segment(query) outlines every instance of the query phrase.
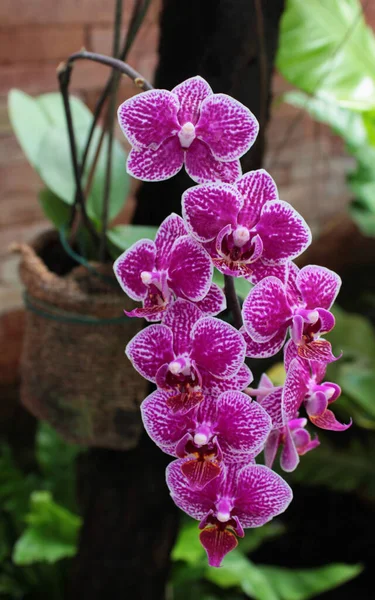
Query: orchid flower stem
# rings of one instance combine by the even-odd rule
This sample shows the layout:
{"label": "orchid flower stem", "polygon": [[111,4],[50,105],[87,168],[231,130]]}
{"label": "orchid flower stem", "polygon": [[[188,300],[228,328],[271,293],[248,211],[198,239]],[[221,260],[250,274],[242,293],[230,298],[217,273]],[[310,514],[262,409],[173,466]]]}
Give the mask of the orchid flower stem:
{"label": "orchid flower stem", "polygon": [[71,67],[64,69],[58,69],[58,76],[60,91],[62,96],[65,113],[68,132],[70,147],[73,170],[76,187],[76,203],[79,207],[82,220],[87,229],[95,242],[98,241],[98,235],[86,212],[85,203],[85,196],[82,188],[81,173],[78,161],[77,149],[75,137],[72,117],[68,92],[71,74]]}
{"label": "orchid flower stem", "polygon": [[[107,241],[106,237],[108,225],[109,205],[111,186],[112,158],[114,129],[114,122],[116,111],[117,91],[120,78],[117,72],[114,75],[111,87],[111,92],[106,119],[106,129],[108,133],[108,143],[104,189],[102,213],[102,224],[99,254],[100,259],[103,263],[106,255]],[[122,0],[116,0],[114,24],[113,56],[117,57],[120,50],[120,40],[122,16]]]}
{"label": "orchid flower stem", "polygon": [[224,290],[227,302],[227,306],[231,313],[233,318],[233,323],[236,328],[239,329],[241,328],[243,324],[240,304],[235,289],[234,282],[234,278],[228,275],[224,275]]}

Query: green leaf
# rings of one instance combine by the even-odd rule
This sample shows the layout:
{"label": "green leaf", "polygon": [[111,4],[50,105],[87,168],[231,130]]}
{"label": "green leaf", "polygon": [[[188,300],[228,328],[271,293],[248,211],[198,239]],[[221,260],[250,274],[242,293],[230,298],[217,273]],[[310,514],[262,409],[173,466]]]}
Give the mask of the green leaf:
{"label": "green leaf", "polygon": [[[35,100],[36,102],[42,110],[49,125],[52,125],[66,128],[66,118],[61,94],[58,91],[53,93],[48,93],[38,96]],[[73,124],[74,128],[88,128],[91,124],[93,116],[88,107],[77,97],[70,95],[69,98]]]}
{"label": "green leaf", "polygon": [[358,364],[347,363],[342,365],[338,372],[338,379],[337,379],[345,394],[351,396],[357,403],[361,407],[369,414],[375,422],[375,404],[374,400],[375,380],[375,364],[370,367],[362,367]]}
{"label": "green leaf", "polygon": [[306,600],[313,598],[322,593],[337,587],[359,575],[363,569],[361,565],[336,564],[332,564],[314,569],[289,569],[278,567],[262,565],[257,566],[259,570],[265,577],[277,596],[280,600]]}
{"label": "green leaf", "polygon": [[137,241],[145,238],[154,240],[157,232],[158,228],[154,226],[132,225],[117,225],[108,230],[107,235],[108,240],[112,243],[115,248],[120,251],[124,251]]}
{"label": "green leaf", "polygon": [[247,554],[253,552],[266,541],[279,536],[285,533],[285,526],[280,522],[275,520],[269,523],[268,523],[261,527],[247,530],[244,538],[240,539],[238,548],[242,553]]}
{"label": "green leaf", "polygon": [[272,588],[267,579],[258,567],[245,557],[239,550],[235,549],[226,556],[220,568],[208,567],[205,576],[208,580],[222,588],[226,589],[232,587],[240,587],[246,595],[257,600],[278,600],[279,596]]}
{"label": "green leaf", "polygon": [[38,562],[53,563],[63,558],[74,556],[76,552],[78,535],[81,524],[81,519],[53,501],[51,494],[45,491],[36,491],[32,493],[30,511],[26,518],[28,525],[23,533],[16,543],[13,552],[13,560],[18,565],[28,565]]}
{"label": "green leaf", "polygon": [[7,574],[0,574],[0,598],[11,598],[15,600],[25,598],[25,591],[26,593],[25,587],[14,578]]}
{"label": "green leaf", "polygon": [[43,189],[39,194],[39,201],[42,207],[44,214],[53,224],[58,229],[68,224],[71,212],[71,211],[68,205],[49,189]]}
{"label": "green leaf", "polygon": [[336,321],[335,327],[327,337],[331,342],[333,349],[336,354],[343,352],[343,359],[345,360],[354,358],[359,359],[363,362],[369,364],[369,361],[375,360],[375,333],[370,321],[361,315],[353,313],[346,312],[335,304],[333,311]]}
{"label": "green leaf", "polygon": [[287,8],[282,17],[277,62],[277,67],[287,80],[303,91],[334,99],[342,106],[359,110],[369,110],[375,108],[375,39],[372,30],[366,25],[359,0],[332,0],[325,2],[318,0],[288,0]]}
{"label": "green leaf", "polygon": [[205,559],[206,554],[204,549],[199,540],[199,530],[197,521],[190,519],[184,522],[179,532],[177,540],[171,554],[172,560],[176,561],[180,560],[192,565],[196,565]]}

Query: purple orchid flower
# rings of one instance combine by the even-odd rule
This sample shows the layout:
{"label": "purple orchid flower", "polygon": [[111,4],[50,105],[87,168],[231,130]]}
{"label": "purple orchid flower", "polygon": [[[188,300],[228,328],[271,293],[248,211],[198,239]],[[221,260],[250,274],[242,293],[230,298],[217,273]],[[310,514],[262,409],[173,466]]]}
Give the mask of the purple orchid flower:
{"label": "purple orchid flower", "polygon": [[207,553],[209,564],[215,567],[219,567],[225,555],[237,546],[237,537],[244,537],[244,528],[257,527],[264,525],[275,516],[285,511],[292,498],[292,491],[286,482],[277,474],[265,466],[252,464],[240,467],[234,464],[226,465],[218,476],[211,481],[201,490],[192,489],[188,481],[184,476],[181,470],[181,459],[171,463],[167,468],[167,482],[174,502],[191,517],[200,521],[199,528],[201,529],[200,540]]}
{"label": "purple orchid flower", "polygon": [[287,375],[282,394],[282,413],[285,420],[290,419],[299,409],[303,405],[310,421],[319,428],[334,431],[343,431],[347,429],[351,426],[351,421],[347,424],[343,424],[338,421],[333,412],[327,407],[331,404],[340,396],[341,390],[337,384],[330,382],[323,382],[326,372],[326,365],[320,362],[314,361],[303,361],[297,357],[293,359],[293,352],[296,356],[293,343],[289,342],[285,350]]}
{"label": "purple orchid flower", "polygon": [[166,312],[163,324],[151,325],[137,334],[126,347],[126,354],[140,374],[160,388],[171,392],[166,402],[167,406],[174,412],[187,412],[203,400],[205,394],[213,391],[216,387],[223,391],[227,389],[237,389],[244,378],[243,367],[245,352],[245,344],[241,335],[235,328],[221,320],[211,317],[204,317],[201,311],[193,304],[179,298]]}
{"label": "purple orchid flower", "polygon": [[209,396],[193,410],[186,414],[173,413],[167,409],[168,393],[158,390],[145,399],[141,406],[143,422],[146,430],[155,443],[166,453],[188,459],[181,462],[181,469],[192,488],[201,489],[221,472],[222,460],[225,464],[236,463],[247,463],[262,451],[271,428],[271,419],[263,408],[255,402],[250,402],[246,395],[237,391],[226,391],[217,398]]}
{"label": "purple orchid flower", "polygon": [[144,181],[160,181],[170,178],[180,171],[184,163],[187,173],[195,182],[219,181],[234,182],[241,174],[240,157],[249,150],[257,137],[259,126],[255,117],[243,104],[224,94],[213,94],[209,84],[202,78],[198,76],[186,80],[171,91],[156,89],[139,94],[125,101],[118,109],[118,119],[123,132],[133,147],[127,160],[127,170],[129,174]]}
{"label": "purple orchid flower", "polygon": [[311,242],[311,232],[305,221],[291,205],[278,199],[276,184],[264,169],[248,172],[232,185],[223,183],[213,183],[193,187],[185,191],[182,198],[182,211],[189,230],[193,237],[203,244],[210,254],[216,268],[224,274],[239,277],[243,277],[255,283],[268,275],[279,277],[284,282],[287,270],[287,262],[301,254]]}
{"label": "purple orchid flower", "polygon": [[242,312],[245,331],[247,335],[247,356],[258,357],[272,356],[283,346],[288,329],[290,327],[292,340],[297,347],[298,354],[301,358],[326,363],[338,360],[332,353],[331,345],[327,340],[321,339],[321,335],[330,331],[335,323],[334,316],[329,311],[340,289],[341,279],[337,274],[323,267],[311,265],[299,270],[293,263],[289,263],[289,272],[286,284],[274,276],[267,277],[255,285],[248,295],[244,302]]}
{"label": "purple orchid flower", "polygon": [[142,301],[144,306],[125,313],[130,316],[142,317],[150,321],[157,321],[162,318],[167,307],[177,296],[196,302],[201,311],[210,315],[220,313],[226,306],[225,297],[221,289],[215,284],[211,283],[213,271],[213,267],[209,256],[205,250],[189,236],[183,219],[176,214],[172,214],[163,221],[156,236],[155,242],[145,239],[139,240],[117,258],[114,264],[114,272],[123,290],[134,300]]}
{"label": "purple orchid flower", "polygon": [[308,422],[306,418],[292,418],[285,425],[277,429],[272,430],[266,442],[264,452],[266,465],[271,469],[280,445],[282,449],[280,456],[280,466],[286,472],[291,472],[295,470],[299,463],[299,457],[316,448],[320,443],[317,437],[312,440],[309,433],[305,428]]}

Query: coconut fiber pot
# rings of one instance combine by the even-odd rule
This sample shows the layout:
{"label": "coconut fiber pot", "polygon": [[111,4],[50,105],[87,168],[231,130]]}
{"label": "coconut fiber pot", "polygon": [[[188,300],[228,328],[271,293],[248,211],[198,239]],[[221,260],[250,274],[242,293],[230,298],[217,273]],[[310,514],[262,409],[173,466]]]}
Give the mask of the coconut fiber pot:
{"label": "coconut fiber pot", "polygon": [[21,401],[31,413],[50,424],[68,441],[83,445],[119,449],[128,449],[136,445],[142,429],[139,406],[147,394],[147,382],[137,374],[124,354],[124,347],[142,327],[142,320],[124,318],[124,309],[131,310],[134,306],[119,287],[112,273],[111,265],[76,266],[63,251],[56,232],[45,232],[30,245],[16,245],[15,250],[21,253],[20,276],[25,286],[26,318],[24,343],[21,360]]}

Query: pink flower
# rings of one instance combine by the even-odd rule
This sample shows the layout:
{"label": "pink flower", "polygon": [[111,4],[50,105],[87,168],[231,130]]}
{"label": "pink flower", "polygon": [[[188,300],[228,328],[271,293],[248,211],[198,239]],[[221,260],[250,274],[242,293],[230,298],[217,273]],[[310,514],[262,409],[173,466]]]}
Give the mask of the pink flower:
{"label": "pink flower", "polygon": [[299,356],[304,359],[327,363],[336,360],[332,352],[331,345],[327,340],[321,339],[321,335],[330,331],[333,327],[335,322],[334,317],[329,311],[338,293],[341,283],[340,277],[335,273],[323,267],[311,265],[300,270],[290,262],[287,283],[283,283],[280,279],[270,276],[257,283],[244,301],[242,313],[247,344],[247,356],[258,357],[272,356],[283,346],[288,329],[290,328],[292,340],[296,344]]}
{"label": "pink flower", "polygon": [[118,258],[114,264],[114,272],[123,290],[134,300],[142,301],[144,308],[138,308],[126,313],[130,316],[145,317],[148,321],[156,321],[161,320],[167,307],[178,297],[184,298],[196,302],[199,308],[207,314],[217,314],[226,307],[225,297],[221,289],[215,284],[211,284],[213,269],[210,258],[206,251],[188,235],[183,219],[176,214],[172,214],[164,220],[159,229],[154,242],[150,240],[144,239],[138,241],[122,254]]}
{"label": "pink flower", "polygon": [[123,132],[133,147],[127,160],[127,170],[129,174],[144,181],[159,181],[167,179],[178,173],[184,164],[187,172],[194,181],[201,183],[209,181],[235,181],[241,174],[240,157],[249,150],[256,138],[259,126],[255,117],[246,107],[236,100],[224,94],[214,94],[206,81],[198,76],[186,80],[171,91],[163,90],[146,91],[127,100],[118,108],[118,119]]}
{"label": "pink flower", "polygon": [[294,344],[289,341],[285,352],[287,375],[282,396],[282,411],[285,420],[292,417],[299,410],[301,406],[304,406],[309,419],[316,426],[323,429],[335,431],[343,431],[347,429],[351,426],[351,420],[348,425],[338,422],[333,412],[327,407],[331,404],[339,397],[341,390],[337,384],[330,382],[323,382],[326,371],[326,365],[321,362],[313,361],[304,361],[298,358],[294,348]]}
{"label": "pink flower", "polygon": [[275,183],[269,174],[263,169],[246,173],[232,185],[223,183],[213,183],[192,187],[184,192],[182,200],[182,211],[189,230],[193,237],[203,244],[210,254],[216,268],[224,274],[248,279],[254,283],[269,275],[276,276],[285,281],[287,262],[301,254],[311,242],[311,233],[303,218],[287,203],[279,200]]}
{"label": "pink flower", "polygon": [[249,370],[244,364],[245,344],[241,335],[234,327],[216,318],[203,316],[202,312],[192,303],[178,299],[166,312],[163,324],[151,325],[137,334],[126,347],[126,353],[136,369],[143,377],[157,384],[159,388],[170,392],[166,404],[172,411],[188,412],[204,399],[205,394],[210,394],[228,389],[243,389],[251,377]]}
{"label": "pink flower", "polygon": [[295,418],[289,420],[286,424],[278,429],[274,429],[270,434],[265,445],[265,463],[270,469],[274,462],[279,446],[282,447],[280,458],[280,466],[286,472],[291,472],[295,470],[299,463],[299,457],[316,448],[320,443],[317,438],[312,440],[310,434],[305,428],[307,424],[307,419],[303,418]]}
{"label": "pink flower", "polygon": [[289,486],[281,477],[265,466],[252,464],[242,467],[234,464],[224,467],[219,476],[215,478],[201,490],[192,489],[181,471],[181,460],[176,460],[167,467],[167,482],[174,502],[191,517],[200,521],[199,527],[202,531],[200,535],[200,540],[207,552],[209,565],[218,567],[226,554],[237,546],[237,536],[244,537],[244,528],[257,527],[265,524],[275,516],[285,511],[292,498],[292,492]]}
{"label": "pink flower", "polygon": [[249,463],[251,459],[261,452],[271,428],[271,419],[263,408],[255,402],[250,402],[246,395],[238,391],[227,391],[216,397],[206,396],[196,409],[184,414],[171,412],[167,407],[168,392],[156,391],[143,401],[141,407],[143,422],[148,434],[163,451],[174,456],[188,459],[181,462],[182,471],[193,488],[202,488],[221,472],[222,464],[239,463]]}

